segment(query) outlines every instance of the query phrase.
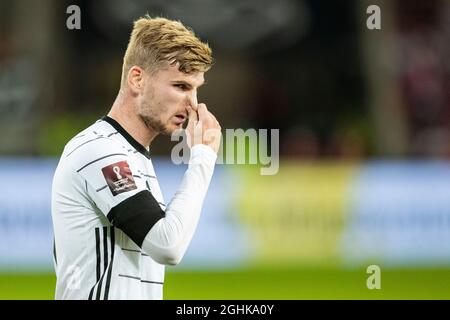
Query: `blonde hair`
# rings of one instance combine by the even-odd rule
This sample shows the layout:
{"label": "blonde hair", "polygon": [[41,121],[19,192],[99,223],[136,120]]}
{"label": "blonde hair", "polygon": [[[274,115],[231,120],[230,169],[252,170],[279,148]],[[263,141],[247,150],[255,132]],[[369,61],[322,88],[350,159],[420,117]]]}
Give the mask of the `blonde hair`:
{"label": "blonde hair", "polygon": [[179,70],[186,73],[201,72],[206,72],[212,66],[212,51],[208,44],[202,42],[196,36],[192,30],[187,28],[180,21],[174,21],[159,17],[154,18],[148,15],[135,21],[126,52],[124,58],[122,71],[121,88],[126,82],[127,74],[131,67],[135,65],[140,67],[150,72],[154,72],[160,69],[166,64],[172,64],[179,63]]}

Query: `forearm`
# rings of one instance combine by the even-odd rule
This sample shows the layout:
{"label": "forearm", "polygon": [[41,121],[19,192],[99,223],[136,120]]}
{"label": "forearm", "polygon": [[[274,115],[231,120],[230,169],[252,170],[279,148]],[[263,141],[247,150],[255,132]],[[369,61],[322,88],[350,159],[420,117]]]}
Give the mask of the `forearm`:
{"label": "forearm", "polygon": [[156,261],[160,263],[173,265],[179,263],[185,252],[192,238],[198,223],[203,202],[213,173],[215,161],[217,156],[210,147],[203,145],[196,145],[191,150],[191,157],[188,168],[176,193],[166,208],[166,215],[153,226],[146,236],[142,244],[142,250],[149,255]]}

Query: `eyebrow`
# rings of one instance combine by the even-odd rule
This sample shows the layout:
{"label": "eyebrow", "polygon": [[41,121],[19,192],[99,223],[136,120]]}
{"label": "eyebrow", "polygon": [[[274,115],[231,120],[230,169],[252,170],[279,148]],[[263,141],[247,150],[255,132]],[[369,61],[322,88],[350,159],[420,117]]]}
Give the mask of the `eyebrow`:
{"label": "eyebrow", "polygon": [[[184,80],[174,80],[173,83],[177,83],[186,85],[190,88],[192,88],[192,84]],[[207,82],[208,81],[204,80],[205,81],[196,88],[199,88],[207,83]]]}

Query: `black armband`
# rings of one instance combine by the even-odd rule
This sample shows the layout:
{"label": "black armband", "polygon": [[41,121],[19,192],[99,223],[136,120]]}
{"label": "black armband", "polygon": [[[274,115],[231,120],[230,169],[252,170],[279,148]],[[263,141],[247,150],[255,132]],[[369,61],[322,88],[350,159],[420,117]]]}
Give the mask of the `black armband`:
{"label": "black armband", "polygon": [[140,247],[141,247],[145,237],[150,230],[161,218],[165,217],[165,212],[162,210],[157,201],[148,190],[144,190],[123,201],[113,208],[110,211],[107,216],[112,225],[120,229]]}

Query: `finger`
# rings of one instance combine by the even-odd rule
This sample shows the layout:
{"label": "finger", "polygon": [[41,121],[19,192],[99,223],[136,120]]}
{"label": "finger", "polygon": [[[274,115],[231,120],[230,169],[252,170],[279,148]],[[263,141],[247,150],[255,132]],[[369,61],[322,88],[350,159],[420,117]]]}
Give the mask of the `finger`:
{"label": "finger", "polygon": [[196,111],[190,106],[187,107],[188,115],[188,121],[186,129],[187,137],[186,135],[188,147],[189,146],[190,147],[195,144],[195,141],[199,140],[198,139],[198,135],[195,128],[198,127],[198,116],[197,111]]}
{"label": "finger", "polygon": [[200,103],[196,106],[198,106],[198,109],[203,109],[207,111],[208,110],[205,104],[204,103]]}
{"label": "finger", "polygon": [[215,116],[211,113],[210,114],[211,118],[213,123],[218,123],[218,122]]}
{"label": "finger", "polygon": [[197,97],[195,94],[191,99],[191,106],[195,109],[193,110],[197,110],[198,108],[198,102]]}
{"label": "finger", "polygon": [[188,112],[188,127],[191,126],[193,127],[194,125],[198,120],[198,115],[197,111],[192,108],[193,107],[188,106],[187,110]]}
{"label": "finger", "polygon": [[195,95],[194,97],[190,97],[188,102],[191,107],[196,111],[198,110],[198,103],[197,98]]}
{"label": "finger", "polygon": [[209,113],[205,104],[201,103],[199,104],[198,105],[198,109],[197,109],[199,120],[204,122],[206,120],[209,118]]}
{"label": "finger", "polygon": [[213,123],[215,127],[220,127],[220,124],[216,118],[211,112],[210,115],[210,116],[212,120],[211,121],[212,125]]}

